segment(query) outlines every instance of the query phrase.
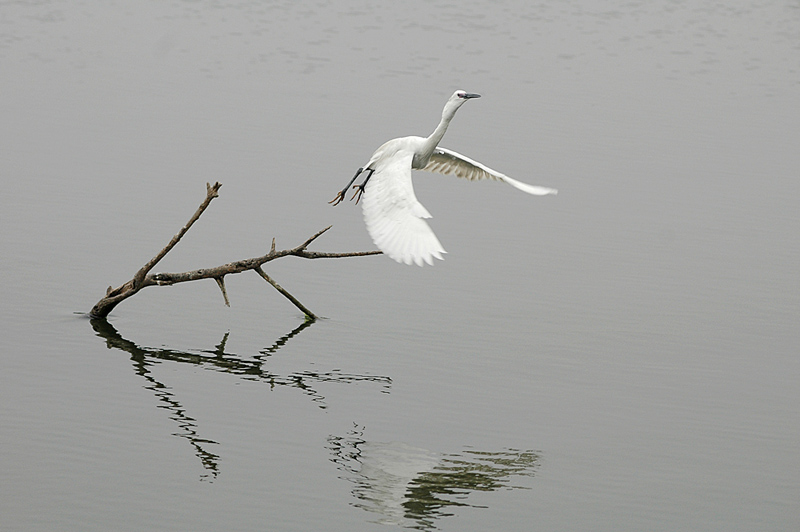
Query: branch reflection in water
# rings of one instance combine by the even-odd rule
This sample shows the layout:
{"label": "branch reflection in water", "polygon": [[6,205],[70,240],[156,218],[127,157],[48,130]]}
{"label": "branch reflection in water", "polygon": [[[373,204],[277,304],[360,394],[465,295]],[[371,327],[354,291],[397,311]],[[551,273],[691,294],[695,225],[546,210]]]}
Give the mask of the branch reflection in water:
{"label": "branch reflection in water", "polygon": [[346,437],[329,436],[329,449],[333,455],[331,459],[344,474],[341,478],[356,484],[351,492],[357,500],[353,505],[379,515],[376,523],[398,525],[421,530],[436,530],[435,520],[455,515],[449,508],[459,507],[486,508],[466,501],[471,493],[477,491],[489,492],[504,489],[530,489],[523,486],[511,484],[511,477],[522,476],[532,477],[539,464],[539,454],[529,450],[506,449],[496,452],[480,451],[468,448],[459,453],[439,455],[401,442],[384,443],[367,441],[363,437],[363,427],[356,427]]}
{"label": "branch reflection in water", "polygon": [[265,359],[274,354],[292,338],[313,324],[313,320],[306,321],[259,352],[249,358],[226,352],[225,348],[229,333],[225,333],[220,343],[211,350],[202,350],[195,352],[161,348],[144,347],[122,337],[115,327],[104,318],[89,320],[97,335],[104,339],[109,349],[117,349],[129,353],[136,373],[147,381],[145,388],[153,392],[162,407],[170,412],[170,418],[178,424],[180,431],[172,434],[188,441],[193,447],[207,473],[201,476],[201,480],[212,480],[218,476],[220,456],[209,451],[208,447],[219,443],[199,436],[197,421],[186,413],[185,409],[168,387],[153,376],[150,367],[165,361],[192,364],[208,369],[241,376],[242,379],[267,382],[271,387],[286,386],[300,389],[322,408],[326,408],[325,397],[315,389],[314,383],[325,382],[344,383],[371,382],[380,384],[386,394],[391,386],[391,378],[383,376],[348,374],[335,369],[327,372],[301,371],[282,376],[264,369]]}

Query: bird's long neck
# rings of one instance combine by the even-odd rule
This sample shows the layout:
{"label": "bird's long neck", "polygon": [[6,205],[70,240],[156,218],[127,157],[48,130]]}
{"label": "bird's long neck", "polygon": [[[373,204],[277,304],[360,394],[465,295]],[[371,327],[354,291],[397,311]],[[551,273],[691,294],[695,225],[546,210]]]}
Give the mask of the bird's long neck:
{"label": "bird's long neck", "polygon": [[455,106],[447,105],[443,111],[441,120],[431,135],[426,138],[419,153],[415,154],[414,161],[416,167],[424,167],[427,163],[435,149],[443,137],[453,117],[459,106]]}

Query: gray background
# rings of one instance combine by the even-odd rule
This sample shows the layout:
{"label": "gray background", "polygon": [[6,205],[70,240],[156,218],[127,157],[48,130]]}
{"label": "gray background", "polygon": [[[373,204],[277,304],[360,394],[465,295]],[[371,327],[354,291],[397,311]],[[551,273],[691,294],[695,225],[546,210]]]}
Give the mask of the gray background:
{"label": "gray background", "polygon": [[[360,2],[64,1],[0,3],[0,241],[2,348],[0,359],[0,515],[3,530],[382,530],[389,526],[442,530],[793,530],[800,524],[799,276],[800,6],[795,2]],[[448,255],[433,267],[407,267],[381,256],[320,262],[288,258],[267,265],[269,274],[324,319],[304,329],[298,312],[252,272],[228,278],[229,309],[212,281],[145,290],[116,309],[105,330],[83,317],[109,285],[123,284],[179,230],[204,197],[206,181],[222,181],[221,195],[157,271],[182,271],[262,255],[276,236],[278,248],[292,247],[328,224],[334,227],[313,246],[326,251],[373,250],[357,206],[326,204],[385,139],[433,131],[446,98],[457,88],[483,94],[460,109],[442,144],[525,182],[559,188],[557,197],[534,198],[497,183],[468,183],[437,174],[415,174],[415,188]]]}

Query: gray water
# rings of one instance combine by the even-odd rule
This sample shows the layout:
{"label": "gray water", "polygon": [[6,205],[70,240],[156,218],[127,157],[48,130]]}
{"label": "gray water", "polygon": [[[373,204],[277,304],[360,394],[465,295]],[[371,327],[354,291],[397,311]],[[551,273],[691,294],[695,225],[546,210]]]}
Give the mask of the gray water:
{"label": "gray water", "polygon": [[[800,498],[800,275],[800,5],[796,2],[259,2],[53,1],[0,3],[0,248],[2,343],[0,377],[0,529],[7,531],[359,530],[797,530]],[[116,308],[107,322],[84,317],[109,286],[123,284],[177,232],[205,197],[205,182],[222,181],[220,195],[156,271],[181,272],[265,254],[274,236],[279,249],[292,247],[332,223],[312,249],[342,252],[374,249],[357,206],[326,204],[379,145],[394,136],[429,134],[455,88],[483,94],[460,109],[442,144],[525,182],[558,188],[559,196],[536,198],[497,183],[469,183],[445,176],[416,173],[415,188],[448,255],[433,267],[409,267],[378,257],[312,261],[289,257],[265,265],[268,273],[323,319],[312,323],[253,272],[228,277],[229,309],[212,281],[146,289]]]}

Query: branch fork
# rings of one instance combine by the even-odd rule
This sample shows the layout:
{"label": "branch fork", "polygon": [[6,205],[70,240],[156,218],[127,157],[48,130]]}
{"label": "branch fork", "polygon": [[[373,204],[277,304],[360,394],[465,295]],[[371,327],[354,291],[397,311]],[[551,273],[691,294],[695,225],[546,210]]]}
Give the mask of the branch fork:
{"label": "branch fork", "polygon": [[207,193],[205,199],[190,219],[160,252],[137,271],[133,278],[115,289],[109,286],[104,297],[95,304],[89,314],[93,318],[105,318],[118,304],[137,293],[142,289],[149,286],[167,286],[179,283],[204,279],[214,279],[221,291],[226,305],[230,305],[224,282],[225,275],[241,273],[250,270],[254,271],[294,304],[305,315],[307,320],[315,320],[319,318],[263,271],[262,265],[270,261],[290,255],[309,259],[354,257],[381,254],[380,251],[334,253],[313,251],[307,249],[309,245],[332,227],[324,228],[294,248],[277,251],[274,237],[269,252],[263,256],[231,262],[217,267],[200,269],[179,273],[150,273],[157,263],[169,253],[208,207],[212,200],[218,197],[221,184],[217,182],[213,185],[207,184]]}

